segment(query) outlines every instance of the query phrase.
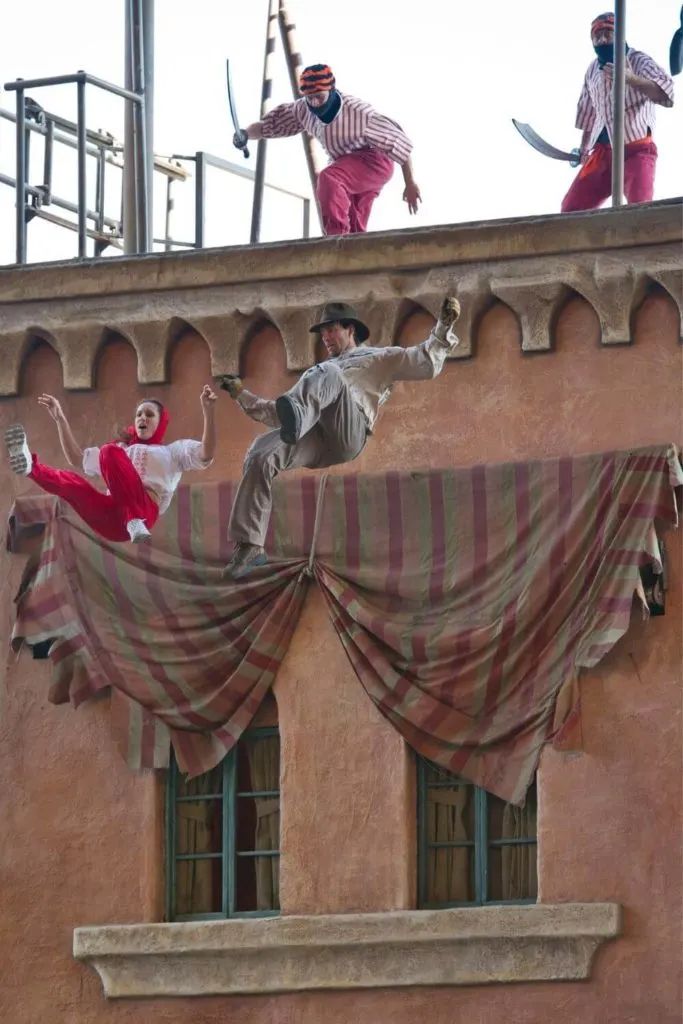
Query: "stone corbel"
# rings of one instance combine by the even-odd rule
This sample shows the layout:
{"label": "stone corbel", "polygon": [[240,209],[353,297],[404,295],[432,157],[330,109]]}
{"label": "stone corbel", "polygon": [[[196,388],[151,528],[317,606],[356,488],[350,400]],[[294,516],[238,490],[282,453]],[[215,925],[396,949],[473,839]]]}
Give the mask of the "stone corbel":
{"label": "stone corbel", "polygon": [[588,979],[598,947],[621,934],[621,908],[615,903],[545,904],[363,914],[300,916],[169,924],[123,925],[75,929],[73,947],[74,957],[92,966],[101,978],[106,998],[178,997],[435,986],[482,985],[548,981],[578,981]]}
{"label": "stone corbel", "polygon": [[379,297],[372,293],[367,297],[355,303],[360,319],[370,328],[370,335],[369,344],[379,347],[391,346],[396,343],[396,338],[400,310],[404,303],[403,299],[398,297],[392,298]]}
{"label": "stone corbel", "polygon": [[307,306],[285,307],[268,306],[268,318],[274,323],[280,334],[285,348],[287,369],[292,372],[300,372],[309,368],[315,363],[315,356],[316,336],[310,333],[310,329],[321,309]]}
{"label": "stone corbel", "polygon": [[154,321],[142,322],[138,321],[118,323],[110,328],[128,339],[136,351],[138,364],[138,383],[145,385],[164,384],[168,382],[168,366],[167,353],[168,321],[164,319]]}
{"label": "stone corbel", "polygon": [[407,291],[406,296],[420,305],[437,320],[443,300],[446,296],[454,295],[459,299],[461,306],[461,315],[454,329],[461,343],[448,358],[454,360],[468,359],[475,353],[476,341],[475,335],[478,323],[490,301],[490,295],[486,282],[480,275],[459,267],[438,267],[430,270],[419,291]]}
{"label": "stone corbel", "polygon": [[26,351],[29,336],[27,330],[21,330],[16,332],[2,334],[0,348],[0,396],[5,397],[18,395],[22,364]]}
{"label": "stone corbel", "polygon": [[635,272],[632,267],[610,257],[602,258],[598,257],[595,262],[593,275],[579,271],[571,284],[594,308],[599,319],[601,330],[601,344],[606,345],[625,345],[631,343],[631,320],[636,284]]}
{"label": "stone corbel", "polygon": [[229,312],[221,315],[201,316],[192,317],[191,327],[200,334],[207,344],[210,351],[211,365],[211,372],[214,377],[224,374],[239,374],[239,363],[241,347],[239,340],[239,332],[242,327],[234,313]]}
{"label": "stone corbel", "polygon": [[[480,321],[491,304],[491,294],[484,282],[480,281],[453,289],[460,302],[461,308],[460,318],[455,326],[455,332],[460,342],[450,358],[457,360],[473,357],[476,353],[476,337]],[[440,293],[438,297],[434,295],[427,299],[429,311],[437,318],[442,299],[445,293]]]}
{"label": "stone corbel", "polygon": [[567,293],[567,287],[559,282],[545,282],[532,279],[524,280],[504,278],[491,280],[491,290],[494,295],[509,306],[517,316],[520,323],[523,353],[547,352],[552,350],[554,341],[552,335],[553,325],[557,312]]}
{"label": "stone corbel", "polygon": [[55,347],[59,354],[62,363],[64,390],[91,390],[95,384],[95,362],[102,343],[104,332],[102,325],[94,322],[86,322],[74,326],[57,328],[54,333]]}

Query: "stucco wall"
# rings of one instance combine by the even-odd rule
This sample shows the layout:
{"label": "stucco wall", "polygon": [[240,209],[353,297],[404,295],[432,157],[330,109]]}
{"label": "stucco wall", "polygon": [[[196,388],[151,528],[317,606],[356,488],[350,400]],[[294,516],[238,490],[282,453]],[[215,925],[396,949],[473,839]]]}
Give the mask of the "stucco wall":
{"label": "stucco wall", "polygon": [[[681,872],[681,536],[668,538],[673,572],[666,617],[633,628],[601,666],[582,682],[584,754],[545,753],[540,774],[540,888],[543,901],[617,900],[625,904],[625,936],[600,954],[591,983],[525,986],[105,1004],[95,975],[71,959],[71,932],[76,925],[160,919],[162,807],[158,780],[129,773],[110,740],[105,700],[74,711],[47,704],[48,665],[7,654],[0,690],[0,1020],[20,1024],[127,1022],[285,1024],[405,1024],[421,1018],[431,1024],[564,1021],[680,1024]],[[672,299],[658,290],[640,307],[630,347],[601,347],[598,319],[585,300],[572,298],[559,315],[554,352],[522,356],[518,321],[510,309],[497,302],[478,326],[476,359],[448,364],[440,379],[427,384],[399,384],[371,442],[354,468],[365,471],[499,461],[675,441],[681,444],[681,349],[678,311]],[[312,593],[276,685],[283,745],[282,904],[285,913],[395,909],[414,905],[414,833],[411,759],[400,738],[371,706],[345,659],[318,594]],[[199,390],[210,377],[209,351],[203,339],[188,331],[172,350],[168,384],[150,389],[137,386],[134,350],[113,337],[97,362],[96,393],[70,393],[63,398],[77,438],[101,442],[143,394],[155,393],[170,405],[174,436],[195,435],[200,426]],[[35,406],[38,393],[62,393],[62,369],[57,355],[43,343],[23,363],[20,396],[0,403],[1,427],[19,419],[27,424],[32,445],[47,462],[59,458],[53,423]],[[249,342],[241,358],[248,387],[273,396],[293,381],[276,331],[268,326]],[[258,430],[223,393],[217,418],[221,449],[211,476],[237,475],[245,446]],[[2,632],[5,648],[22,560],[3,553]],[[0,511],[4,518],[15,494],[28,491],[31,483],[11,477],[1,465]],[[432,320],[419,312],[401,330],[402,344],[421,339]]]}

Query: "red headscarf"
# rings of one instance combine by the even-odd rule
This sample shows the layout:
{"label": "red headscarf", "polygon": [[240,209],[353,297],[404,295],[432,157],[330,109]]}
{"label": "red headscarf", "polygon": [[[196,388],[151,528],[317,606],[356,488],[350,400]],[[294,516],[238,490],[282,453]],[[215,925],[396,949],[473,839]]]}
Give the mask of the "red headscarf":
{"label": "red headscarf", "polygon": [[591,35],[592,39],[600,30],[609,30],[614,31],[615,27],[615,15],[611,12],[605,12],[594,19],[591,25]]}
{"label": "red headscarf", "polygon": [[158,445],[162,444],[164,436],[170,421],[169,415],[164,405],[156,400],[147,400],[159,409],[160,417],[158,426],[149,440],[144,440],[138,436],[136,428],[134,424],[128,427],[124,432],[122,439],[124,444],[128,446],[134,444],[139,444]]}

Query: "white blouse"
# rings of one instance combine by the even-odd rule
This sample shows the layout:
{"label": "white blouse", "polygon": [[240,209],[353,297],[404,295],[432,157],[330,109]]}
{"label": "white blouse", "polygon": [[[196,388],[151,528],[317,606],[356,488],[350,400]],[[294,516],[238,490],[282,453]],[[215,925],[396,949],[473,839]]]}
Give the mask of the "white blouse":
{"label": "white blouse", "polygon": [[[174,493],[178,486],[183,472],[208,468],[213,460],[203,461],[201,457],[202,442],[196,440],[185,439],[175,441],[168,445],[133,444],[127,447],[122,445],[145,486],[153,490],[159,498],[159,513],[163,514],[168,508]],[[100,469],[100,447],[89,447],[83,451],[83,470],[88,476],[103,478]]]}

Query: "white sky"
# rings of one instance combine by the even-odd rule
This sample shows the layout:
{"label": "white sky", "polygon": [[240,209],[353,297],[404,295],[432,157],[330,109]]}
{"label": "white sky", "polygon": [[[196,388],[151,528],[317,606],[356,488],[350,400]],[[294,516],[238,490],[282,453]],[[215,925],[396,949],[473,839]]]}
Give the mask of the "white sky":
{"label": "white sky", "polygon": [[[343,90],[366,100],[401,123],[414,142],[414,170],[424,201],[417,217],[410,217],[401,199],[402,179],[399,169],[376,203],[369,227],[374,230],[556,212],[574,172],[565,164],[542,157],[527,146],[511,126],[512,116],[529,122],[551,143],[567,150],[578,144],[579,134],[573,127],[576,103],[585,71],[593,56],[589,33],[591,19],[610,5],[606,0],[568,0],[560,5],[542,0],[487,0],[481,4],[454,0],[421,0],[416,4],[390,4],[376,0],[290,0],[304,63],[329,62]],[[239,164],[244,159],[230,144],[232,132],[225,90],[225,57],[231,58],[240,119],[246,124],[258,118],[267,0],[156,0],[155,151],[160,154],[189,153],[202,149]],[[4,4],[0,34],[0,73],[3,81],[68,73],[81,69],[123,85],[123,3],[119,0],[33,0],[28,10],[11,3]],[[209,177],[207,197],[207,245],[224,245],[248,242],[251,205],[251,184],[214,170]],[[679,21],[680,0],[627,0],[627,41],[667,67],[670,41]],[[683,168],[683,96],[672,110],[659,109],[656,139],[660,153],[656,198],[681,195]],[[268,180],[306,193],[311,191],[299,138],[272,142],[268,148]],[[35,220],[28,227],[30,261],[76,257],[77,236]],[[297,201],[271,197],[265,203],[263,241],[299,237],[300,209]],[[123,137],[123,101],[88,88],[87,125]],[[0,184],[0,265],[14,260],[14,192]],[[63,86],[31,93],[47,109],[75,120],[75,86]],[[64,197],[76,202],[76,153],[61,148],[53,188]],[[190,237],[193,188],[190,182],[176,186],[175,238]],[[0,120],[0,171],[14,177],[14,125]],[[291,99],[279,40],[273,101]],[[42,181],[42,140],[33,135],[30,184]],[[164,186],[159,175],[155,193],[155,235],[163,232]],[[107,214],[118,216],[118,171],[111,172]],[[88,160],[90,202],[94,201],[95,161]],[[2,91],[0,106],[14,111],[15,95]]]}

